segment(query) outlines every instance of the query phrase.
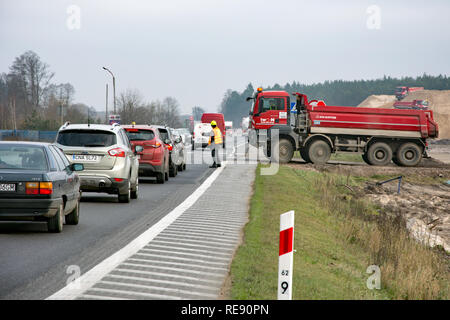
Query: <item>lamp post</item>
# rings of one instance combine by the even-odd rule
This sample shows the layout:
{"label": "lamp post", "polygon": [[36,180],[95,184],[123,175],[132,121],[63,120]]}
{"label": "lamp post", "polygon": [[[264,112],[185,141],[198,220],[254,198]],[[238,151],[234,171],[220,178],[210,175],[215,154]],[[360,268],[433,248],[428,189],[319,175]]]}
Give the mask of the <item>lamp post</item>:
{"label": "lamp post", "polygon": [[108,69],[109,68],[103,67],[103,69],[110,73],[112,77],[113,81],[113,93],[114,109],[114,114],[116,114],[116,102],[115,85],[115,78],[114,74]]}

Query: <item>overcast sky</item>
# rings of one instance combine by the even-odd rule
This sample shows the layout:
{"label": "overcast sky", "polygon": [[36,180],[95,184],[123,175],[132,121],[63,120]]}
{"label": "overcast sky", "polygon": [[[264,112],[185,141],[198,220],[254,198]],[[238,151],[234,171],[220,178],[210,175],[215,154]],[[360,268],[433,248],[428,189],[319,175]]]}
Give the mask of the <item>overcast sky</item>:
{"label": "overcast sky", "polygon": [[[324,1],[300,0],[123,0],[85,0],[0,0],[0,72],[7,72],[15,57],[29,50],[35,51],[56,74],[53,82],[71,82],[76,90],[75,100],[103,110],[105,103],[105,84],[112,86],[111,77],[101,68],[106,65],[115,73],[117,95],[127,89],[138,89],[147,101],[172,96],[179,101],[183,113],[188,113],[193,106],[200,106],[209,111],[216,111],[227,88],[242,91],[248,83],[265,86],[295,81],[309,83],[340,79],[350,80],[379,78],[385,75],[398,76],[416,76],[425,73],[450,75],[450,0],[386,0]],[[80,20],[76,20],[76,13],[67,11],[72,4],[80,8]]]}

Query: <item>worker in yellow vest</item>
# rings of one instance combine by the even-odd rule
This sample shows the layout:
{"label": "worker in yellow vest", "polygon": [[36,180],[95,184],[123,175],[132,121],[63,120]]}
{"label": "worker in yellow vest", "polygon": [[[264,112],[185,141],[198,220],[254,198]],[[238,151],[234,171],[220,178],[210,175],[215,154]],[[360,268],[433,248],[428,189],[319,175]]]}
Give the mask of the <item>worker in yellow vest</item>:
{"label": "worker in yellow vest", "polygon": [[212,157],[214,161],[214,163],[209,167],[212,168],[216,168],[221,166],[219,153],[223,142],[221,130],[217,127],[217,122],[213,120],[211,123],[212,130],[208,145],[211,145],[212,153]]}

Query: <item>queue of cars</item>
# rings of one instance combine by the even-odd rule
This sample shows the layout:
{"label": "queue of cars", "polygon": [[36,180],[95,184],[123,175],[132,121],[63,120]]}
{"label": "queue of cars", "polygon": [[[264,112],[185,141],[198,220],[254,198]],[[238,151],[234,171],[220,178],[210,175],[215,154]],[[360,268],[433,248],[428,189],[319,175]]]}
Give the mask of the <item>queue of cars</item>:
{"label": "queue of cars", "polygon": [[58,131],[55,143],[21,142],[12,142],[0,141],[0,221],[47,221],[48,232],[61,232],[64,224],[78,224],[79,219],[81,192],[103,192],[117,195],[119,203],[126,203],[138,198],[140,176],[155,176],[158,183],[163,183],[186,169],[186,156],[182,130],[169,128],[164,126],[140,125],[130,125],[74,124],[66,123]]}

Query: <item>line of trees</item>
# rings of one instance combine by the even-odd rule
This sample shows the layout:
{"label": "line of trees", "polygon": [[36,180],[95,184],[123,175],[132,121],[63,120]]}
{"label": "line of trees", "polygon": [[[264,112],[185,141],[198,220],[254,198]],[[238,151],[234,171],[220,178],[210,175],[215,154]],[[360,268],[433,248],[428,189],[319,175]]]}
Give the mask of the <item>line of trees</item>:
{"label": "line of trees", "polygon": [[[57,130],[64,121],[69,121],[73,123],[87,123],[89,118],[90,123],[106,123],[105,116],[100,117],[94,108],[82,103],[74,103],[75,88],[69,83],[53,83],[54,74],[47,63],[43,62],[39,56],[34,51],[28,51],[15,58],[7,73],[0,73],[0,129],[48,130],[52,131]],[[119,94],[117,100],[122,123],[129,123],[164,124],[174,127],[181,127],[180,114],[180,107],[178,101],[172,97],[168,97],[161,101],[157,100],[146,103],[139,91],[129,89]]]}
{"label": "line of trees", "polygon": [[[266,90],[284,90],[290,93],[297,92],[307,94],[310,99],[322,99],[329,105],[356,106],[370,95],[378,94],[393,95],[397,86],[416,86],[423,87],[430,90],[450,90],[450,77],[443,75],[433,76],[425,74],[417,77],[410,77],[394,78],[385,76],[381,79],[369,80],[362,80],[346,81],[342,80],[328,81],[308,85],[297,82],[288,83],[283,86],[278,84],[263,89]],[[245,98],[252,95],[254,91],[252,84],[249,84],[244,91],[240,92],[236,91],[228,90],[225,94],[220,106],[220,112],[224,113],[225,119],[240,123],[243,117],[248,116],[248,112],[250,108],[250,102],[246,102]]]}
{"label": "line of trees", "polygon": [[140,92],[136,89],[129,89],[119,95],[118,100],[119,111],[122,123],[130,123],[134,122],[137,124],[151,124],[166,125],[175,128],[181,127],[182,125],[180,118],[180,107],[178,101],[172,97],[167,97],[161,101],[157,100],[149,102],[145,102]]}

